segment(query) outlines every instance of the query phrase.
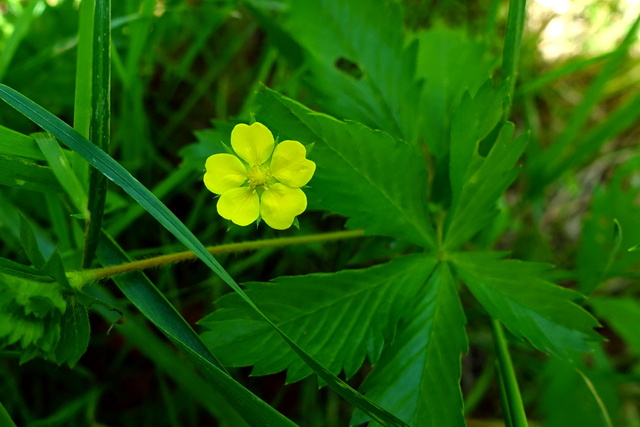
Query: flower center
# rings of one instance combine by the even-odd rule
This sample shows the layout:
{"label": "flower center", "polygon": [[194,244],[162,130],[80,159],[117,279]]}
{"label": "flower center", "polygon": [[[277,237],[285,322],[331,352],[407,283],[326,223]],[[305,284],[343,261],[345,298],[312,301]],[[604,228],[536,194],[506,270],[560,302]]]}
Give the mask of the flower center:
{"label": "flower center", "polygon": [[271,175],[269,169],[266,167],[255,165],[248,171],[249,185],[252,189],[259,187],[265,187]]}

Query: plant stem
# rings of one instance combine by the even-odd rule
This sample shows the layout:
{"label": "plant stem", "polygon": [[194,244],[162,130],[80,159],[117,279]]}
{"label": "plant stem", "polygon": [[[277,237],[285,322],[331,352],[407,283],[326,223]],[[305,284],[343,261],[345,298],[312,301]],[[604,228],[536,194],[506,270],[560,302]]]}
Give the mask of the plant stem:
{"label": "plant stem", "polygon": [[[280,247],[292,245],[346,239],[364,236],[364,229],[353,230],[342,231],[301,236],[269,239],[226,244],[207,247],[207,249],[212,255],[224,253],[238,252],[268,248]],[[163,255],[147,259],[139,260],[124,264],[95,269],[67,273],[73,277],[78,277],[79,283],[76,282],[76,286],[80,288],[88,282],[94,281],[115,275],[135,271],[143,270],[171,263],[195,259],[198,257],[191,251],[184,251],[171,254]]]}
{"label": "plant stem", "polygon": [[508,345],[501,323],[495,319],[491,319],[498,359],[498,370],[500,381],[501,394],[504,396],[504,402],[506,405],[504,409],[505,417],[505,424],[509,426],[518,427],[528,427],[527,420],[513,367],[508,349]]}

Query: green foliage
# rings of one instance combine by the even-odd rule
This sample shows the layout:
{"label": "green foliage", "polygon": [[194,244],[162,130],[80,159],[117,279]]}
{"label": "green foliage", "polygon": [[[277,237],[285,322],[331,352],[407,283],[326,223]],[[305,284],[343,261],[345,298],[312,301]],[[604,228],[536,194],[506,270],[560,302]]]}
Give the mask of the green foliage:
{"label": "green foliage", "polygon": [[[182,0],[88,1],[9,0],[0,5],[0,280],[0,416],[0,425],[254,425],[334,427],[350,424],[453,427],[483,425],[502,417],[506,426],[636,426],[640,311],[637,288],[639,257],[637,122],[640,111],[635,44],[640,17],[620,25],[620,41],[597,57],[564,57],[552,63],[540,56],[549,44],[538,2],[447,2],[318,0],[195,2]],[[290,230],[232,226],[217,215],[215,198],[203,186],[204,163],[211,154],[229,152],[233,125],[257,121],[267,125],[278,141],[301,141],[317,170],[304,190],[309,205]],[[629,15],[594,3],[580,11],[580,22]],[[192,258],[204,262],[159,269],[151,268]]]}
{"label": "green foliage", "polygon": [[23,363],[35,357],[39,356],[56,360],[52,356],[60,338],[61,330],[60,324],[61,319],[67,308],[67,304],[62,294],[63,288],[53,280],[41,281],[36,281],[0,273],[0,347],[20,350],[20,361]]}
{"label": "green foliage", "polygon": [[330,117],[314,113],[305,107],[265,88],[256,99],[261,109],[256,113],[257,118],[272,128],[283,130],[280,139],[292,139],[315,144],[309,158],[320,164],[310,184],[309,198],[311,206],[335,212],[350,217],[347,226],[351,228],[365,228],[368,233],[399,238],[431,248],[435,247],[435,236],[428,218],[427,204],[424,198],[428,178],[426,168],[417,151],[413,147],[393,139],[383,132],[375,131],[355,122],[340,122]]}
{"label": "green foliage", "polygon": [[495,318],[500,320],[518,338],[526,337],[536,349],[567,359],[573,357],[573,350],[582,351],[590,349],[589,341],[598,340],[599,336],[591,329],[599,325],[597,321],[587,312],[574,303],[582,297],[578,293],[552,284],[544,280],[542,274],[549,269],[549,265],[515,260],[502,260],[503,253],[456,253],[450,255],[458,273],[473,294],[488,312]]}
{"label": "green foliage", "polygon": [[[436,262],[429,256],[415,255],[395,259],[386,264],[360,270],[347,270],[330,274],[315,274],[298,277],[283,277],[275,279],[270,283],[250,283],[246,285],[247,294],[258,303],[265,314],[302,347],[336,375],[343,369],[347,378],[352,377],[362,365],[366,356],[372,363],[376,363],[385,344],[391,342],[396,325],[401,318],[408,318],[415,296],[420,290]],[[226,366],[254,366],[253,375],[271,374],[287,369],[287,382],[296,382],[313,372],[278,338],[276,333],[235,294],[229,294],[218,301],[218,310],[201,320],[199,324],[209,330],[201,335],[203,340]]]}
{"label": "green foliage", "polygon": [[[441,263],[431,276],[427,284],[416,297],[416,302],[411,314],[401,326],[398,336],[382,355],[380,361],[362,385],[362,389],[368,397],[397,414],[411,425],[464,425],[462,396],[459,387],[461,372],[460,360],[461,354],[467,351],[467,340],[464,329],[465,317],[456,292],[455,283],[449,267],[446,263]],[[360,423],[368,419],[360,413],[355,413],[353,423]]]}

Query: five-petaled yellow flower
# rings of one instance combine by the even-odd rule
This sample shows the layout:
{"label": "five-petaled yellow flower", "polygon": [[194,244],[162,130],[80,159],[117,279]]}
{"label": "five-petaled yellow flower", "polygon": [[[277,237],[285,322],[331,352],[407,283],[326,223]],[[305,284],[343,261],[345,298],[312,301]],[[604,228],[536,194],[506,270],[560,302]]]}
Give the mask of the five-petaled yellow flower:
{"label": "five-petaled yellow flower", "polygon": [[236,125],[231,134],[231,145],[237,156],[232,154],[214,154],[207,159],[204,183],[211,192],[221,195],[217,204],[217,211],[223,217],[240,226],[248,226],[260,217],[272,228],[282,230],[289,228],[297,215],[301,214],[307,208],[307,199],[300,187],[306,185],[313,176],[316,166],[314,162],[306,159],[306,149],[300,142],[289,140],[281,141],[276,147],[271,131],[261,123],[256,122],[251,125],[241,124]]}

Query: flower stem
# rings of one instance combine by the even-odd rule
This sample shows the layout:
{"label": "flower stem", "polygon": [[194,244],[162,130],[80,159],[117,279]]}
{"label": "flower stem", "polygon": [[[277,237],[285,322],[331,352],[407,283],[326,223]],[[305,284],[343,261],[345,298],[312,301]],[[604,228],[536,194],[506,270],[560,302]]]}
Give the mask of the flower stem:
{"label": "flower stem", "polygon": [[509,353],[507,341],[501,323],[496,319],[491,319],[496,347],[497,355],[498,374],[500,381],[501,396],[503,403],[503,411],[505,415],[505,425],[515,427],[527,427],[528,425],[517,381]]}
{"label": "flower stem", "polygon": [[[101,268],[67,273],[71,282],[76,288],[81,289],[84,284],[123,273],[142,270],[176,262],[197,259],[196,255],[190,251],[184,251],[141,260],[133,261],[129,263]],[[360,229],[300,236],[269,239],[226,244],[206,247],[211,254],[216,254],[238,252],[303,244],[360,237],[364,235],[364,230]]]}

